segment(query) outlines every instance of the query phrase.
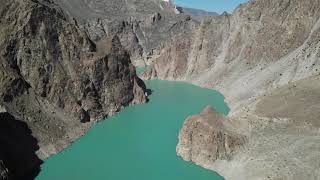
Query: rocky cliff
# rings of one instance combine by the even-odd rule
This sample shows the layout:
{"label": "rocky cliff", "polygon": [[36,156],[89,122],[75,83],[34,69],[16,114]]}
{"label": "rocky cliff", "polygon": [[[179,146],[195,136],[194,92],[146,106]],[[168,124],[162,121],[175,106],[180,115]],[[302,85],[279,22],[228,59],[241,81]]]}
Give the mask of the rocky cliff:
{"label": "rocky cliff", "polygon": [[319,16],[320,1],[310,0],[305,1],[293,0],[257,0],[241,5],[231,14],[224,13],[221,16],[206,18],[197,30],[186,33],[188,35],[182,36],[176,36],[174,42],[169,42],[161,54],[155,61],[150,70],[145,74],[144,78],[154,78],[180,80],[191,82],[203,86],[220,90],[226,97],[231,106],[233,106],[232,111],[236,110],[235,106],[241,102],[257,95],[263,94],[267,89],[271,89],[286,84],[287,82],[294,81],[310,76],[319,74]]}
{"label": "rocky cliff", "polygon": [[[320,76],[305,79],[273,90],[263,97],[259,97],[254,106],[248,107],[248,111],[242,112],[232,117],[224,118],[225,123],[232,123],[228,128],[221,128],[221,125],[207,122],[214,122],[220,119],[215,116],[205,119],[202,114],[187,119],[180,132],[177,148],[177,154],[183,157],[185,160],[192,161],[206,168],[216,171],[226,179],[231,180],[250,180],[263,179],[279,180],[277,179],[291,180],[310,179],[315,180],[319,179],[320,162],[319,153],[320,134],[319,131],[319,104]],[[238,142],[239,138],[246,137],[246,141],[241,141],[234,146],[230,146],[230,142]],[[221,132],[220,136],[215,135]]]}
{"label": "rocky cliff", "polygon": [[[202,86],[216,89],[223,93],[231,109],[228,119],[238,123],[238,129],[231,131],[238,137],[242,137],[241,131],[247,139],[235,153],[225,159],[225,151],[215,151],[218,143],[224,144],[226,139],[214,135],[216,131],[204,121],[202,115],[187,119],[180,133],[180,142],[177,148],[178,152],[184,159],[191,160],[207,168],[217,171],[227,179],[247,180],[262,179],[319,179],[319,154],[316,150],[320,141],[318,118],[319,110],[314,109],[320,105],[317,91],[319,91],[320,47],[320,1],[308,0],[304,1],[296,0],[256,0],[241,5],[231,14],[224,13],[221,16],[206,18],[196,30],[186,30],[184,35],[178,36],[164,48],[151,66],[142,76],[147,79],[154,78],[187,81]],[[214,124],[225,136],[229,133],[230,129],[220,129],[220,125]],[[213,122],[217,119],[213,117],[208,120]],[[200,122],[195,124],[190,122]]]}
{"label": "rocky cliff", "polygon": [[[53,1],[47,0],[0,0],[1,5],[0,10],[0,107],[14,118],[0,117],[0,122],[14,123],[12,119],[18,119],[26,124],[38,142],[39,148],[37,155],[42,159],[63,149],[87,130],[93,122],[112,114],[131,104],[146,102],[145,91],[145,86],[135,73],[135,69],[130,60],[130,55],[124,50],[118,37],[114,36],[103,37],[97,42],[93,42],[86,30],[79,26],[77,20],[71,17]],[[1,169],[9,169],[10,174],[23,174],[10,171],[13,166],[17,172],[21,168],[14,165],[6,165],[6,161],[1,159]],[[11,148],[1,144],[1,148],[7,151]],[[11,131],[7,130],[7,134],[9,141]],[[5,176],[6,172],[2,170],[0,174]]]}
{"label": "rocky cliff", "polygon": [[179,137],[179,143],[177,146],[177,154],[187,161],[201,162],[201,165],[213,163],[216,160],[230,160],[233,156],[246,142],[246,136],[240,132],[237,132],[237,124],[228,119],[223,115],[218,113],[211,107],[206,107],[200,114],[187,118],[180,132]]}
{"label": "rocky cliff", "polygon": [[79,25],[86,29],[90,38],[95,42],[106,36],[117,35],[119,38],[124,48],[130,53],[134,65],[143,66],[150,64],[163,47],[166,41],[177,34],[181,33],[180,30],[184,28],[183,24],[191,24],[187,27],[191,28],[197,23],[192,21],[189,16],[184,14],[177,14],[179,13],[171,1],[161,0],[95,0],[91,1],[85,0],[55,0],[68,14],[79,22]]}
{"label": "rocky cliff", "polygon": [[[95,120],[111,115],[128,105],[145,102],[145,87],[142,81],[137,77],[130,56],[136,66],[150,65],[149,70],[142,76],[147,79],[155,78],[186,81],[221,91],[232,109],[227,118],[208,108],[199,115],[188,118],[180,133],[177,151],[184,159],[192,161],[207,168],[217,171],[227,179],[247,180],[264,179],[319,179],[319,108],[320,10],[320,2],[316,0],[257,0],[241,5],[231,14],[225,13],[219,16],[207,18],[200,24],[184,14],[177,14],[176,8],[170,1],[156,0],[77,0],[0,0],[0,128],[5,127],[1,130],[0,149],[0,178],[5,179],[33,177],[37,172],[42,159],[63,149],[86,131]],[[15,152],[22,147],[28,152],[18,156]],[[24,164],[17,163],[20,158],[25,159]]]}

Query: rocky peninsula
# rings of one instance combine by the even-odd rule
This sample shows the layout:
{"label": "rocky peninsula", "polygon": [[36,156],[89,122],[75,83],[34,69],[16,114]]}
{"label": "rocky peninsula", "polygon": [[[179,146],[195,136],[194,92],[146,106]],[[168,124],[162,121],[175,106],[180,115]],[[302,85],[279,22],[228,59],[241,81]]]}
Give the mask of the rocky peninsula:
{"label": "rocky peninsula", "polygon": [[[295,180],[320,178],[320,120],[320,0],[253,0],[240,5],[232,14],[226,12],[218,16],[206,17],[200,23],[188,15],[178,11],[172,1],[156,0],[152,1],[144,0],[0,0],[0,179],[6,180],[17,179],[33,179],[37,174],[42,160],[62,150],[86,132],[92,124],[119,111],[125,106],[146,102],[146,87],[143,81],[136,75],[135,66],[148,66],[147,71],[140,76],[144,79],[162,79],[188,82],[204,87],[218,90],[224,95],[231,110],[227,117],[208,107],[198,115],[187,118],[180,132],[177,154],[186,160],[218,172],[228,180],[285,179]],[[24,163],[19,163],[22,158]]]}
{"label": "rocky peninsula", "polygon": [[[312,0],[256,0],[241,5],[231,14],[225,13],[219,16],[206,18],[195,31],[189,31],[184,35],[176,36],[174,41],[169,43],[143,77],[147,79],[157,78],[190,82],[204,87],[216,89],[223,93],[232,111],[226,117],[222,117],[213,111],[209,113],[207,109],[199,115],[194,116],[187,119],[180,132],[177,152],[182,158],[218,172],[228,180],[285,179],[295,180],[306,179],[319,179],[319,145],[320,141],[319,126],[319,112],[317,108],[320,104],[319,94],[320,62],[320,2]],[[229,125],[216,123],[222,120]]]}

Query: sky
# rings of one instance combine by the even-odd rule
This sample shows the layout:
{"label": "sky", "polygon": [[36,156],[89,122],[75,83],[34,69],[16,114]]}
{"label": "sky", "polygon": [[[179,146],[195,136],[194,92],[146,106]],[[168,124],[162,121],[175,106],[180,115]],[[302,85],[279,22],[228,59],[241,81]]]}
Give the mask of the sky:
{"label": "sky", "polygon": [[226,11],[230,13],[241,3],[249,1],[247,0],[175,0],[175,4],[176,4],[179,6],[194,8],[201,9],[214,12],[221,13],[225,11]]}

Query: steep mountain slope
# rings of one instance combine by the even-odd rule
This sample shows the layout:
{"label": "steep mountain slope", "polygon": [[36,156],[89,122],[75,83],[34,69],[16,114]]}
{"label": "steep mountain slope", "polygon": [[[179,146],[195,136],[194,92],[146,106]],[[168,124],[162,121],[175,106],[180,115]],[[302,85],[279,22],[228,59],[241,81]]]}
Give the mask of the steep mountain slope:
{"label": "steep mountain slope", "polygon": [[[319,126],[319,110],[320,102],[319,98],[320,82],[320,1],[308,0],[304,1],[296,0],[256,0],[240,6],[230,15],[225,13],[221,16],[206,18],[197,31],[187,31],[185,36],[176,36],[174,41],[169,43],[143,76],[147,79],[154,78],[187,81],[206,87],[217,89],[223,93],[231,109],[230,116],[226,119],[234,130],[232,134],[239,134],[229,141],[245,136],[247,140],[229,159],[223,158],[226,150],[233,152],[228,143],[224,143],[230,132],[228,128],[217,131],[216,124],[207,123],[219,121],[215,116],[204,120],[201,114],[193,118],[198,124],[190,123],[189,117],[181,130],[177,151],[184,159],[192,161],[207,168],[217,171],[227,179],[247,180],[264,179],[319,179],[320,161],[318,149],[320,141]],[[217,138],[215,133],[226,132]]]}
{"label": "steep mountain slope", "polygon": [[[187,120],[180,132],[179,141],[177,148],[177,153],[187,160],[192,161],[204,167],[216,171],[227,179],[234,180],[245,180],[268,179],[274,180],[283,179],[294,180],[307,179],[316,180],[320,178],[319,172],[320,154],[319,110],[320,104],[319,94],[320,86],[320,76],[316,76],[301,80],[271,91],[266,96],[258,97],[253,104],[243,106],[247,111],[242,111],[231,117],[224,119],[225,129],[222,129],[214,123],[206,123],[220,121],[220,119],[213,115],[204,120],[200,118],[193,121],[192,124],[187,124]],[[243,138],[247,139],[246,143],[236,143],[236,147],[233,142],[238,142],[238,138]],[[217,136],[218,132],[223,135]]]}
{"label": "steep mountain slope", "polygon": [[[39,147],[37,154],[40,158],[45,158],[63,149],[87,130],[93,122],[116,112],[127,105],[146,102],[144,83],[136,76],[135,68],[131,63],[129,55],[123,48],[117,35],[100,39],[103,43],[94,43],[89,37],[84,29],[78,26],[76,21],[69,17],[53,2],[49,0],[0,0],[0,85],[0,109],[10,115],[0,116],[0,125],[7,124],[14,124],[16,118],[32,130],[32,135],[37,139]],[[13,165],[11,159],[6,165],[7,159],[0,159],[2,171],[1,175],[6,176],[7,168],[12,176],[20,176],[23,167]],[[0,152],[10,152],[10,143],[21,143],[15,140],[9,141],[12,134],[5,134],[9,137],[0,141]],[[19,136],[31,136],[30,133],[23,135],[23,130]],[[12,153],[9,157],[20,157]],[[6,133],[11,131],[0,131]],[[24,150],[28,151],[26,145]]]}
{"label": "steep mountain slope", "polygon": [[[163,52],[155,62],[152,68],[145,74],[145,78],[154,78],[184,80],[196,83],[202,86],[218,89],[226,96],[227,100],[233,108],[233,111],[236,110],[234,103],[238,103],[244,100],[262,93],[269,88],[273,88],[285,84],[290,81],[295,81],[309,76],[318,74],[319,64],[318,65],[319,54],[318,50],[319,46],[319,14],[320,2],[311,0],[307,1],[289,0],[284,0],[278,1],[272,0],[251,2],[241,6],[235,10],[234,14],[230,15],[226,13],[220,16],[207,18],[196,31],[189,32],[187,36],[179,37],[178,35],[175,40],[180,43],[168,43]],[[185,44],[186,47],[181,48],[180,44]]]}
{"label": "steep mountain slope", "polygon": [[[220,90],[225,96],[231,108],[231,115],[227,118],[208,108],[200,115],[188,118],[181,131],[177,152],[184,158],[210,169],[216,170],[228,179],[246,180],[263,179],[319,179],[319,115],[320,27],[320,0],[256,0],[240,6],[232,15],[225,13],[220,16],[206,18],[200,25],[184,14],[177,14],[175,6],[170,1],[156,0],[21,0],[0,0],[0,127],[12,129],[19,127],[21,134],[3,131],[1,136],[18,137],[26,142],[17,142],[18,146],[9,146],[18,141],[14,138],[0,139],[0,178],[24,177],[37,172],[40,160],[63,149],[87,130],[94,121],[107,115],[111,115],[125,106],[146,101],[144,84],[136,75],[130,56],[135,65],[152,65],[143,77],[187,81],[203,86]],[[19,164],[14,152],[22,146],[26,149],[25,164]],[[30,147],[24,146],[28,140]]]}
{"label": "steep mountain slope", "polygon": [[[280,179],[296,180],[303,179],[307,179],[316,180],[320,178],[319,171],[320,156],[319,147],[320,140],[319,125],[319,113],[320,101],[319,97],[320,83],[319,84],[320,77],[318,76],[301,80],[271,91],[266,96],[258,97],[254,105],[243,107],[248,109],[228,119],[231,122],[236,122],[236,132],[240,132],[247,137],[248,141],[228,160],[222,159],[211,159],[207,158],[202,161],[195,161],[196,163],[213,170],[217,171],[227,179],[244,180],[267,179],[275,180]],[[200,132],[204,131],[194,129],[193,133]],[[202,152],[210,151],[210,149],[206,148]],[[209,143],[207,147],[214,146]],[[204,154],[201,152],[199,156]],[[191,146],[191,149],[196,148]]]}
{"label": "steep mountain slope", "polygon": [[162,48],[165,41],[176,34],[180,33],[180,29],[187,28],[192,28],[196,22],[191,22],[190,17],[183,14],[179,15],[174,5],[171,1],[157,0],[95,0],[91,1],[85,0],[56,0],[59,5],[74,18],[85,28],[89,35],[90,39],[97,41],[106,36],[118,35],[120,39],[121,43],[130,54],[134,64],[136,65],[143,66],[150,63],[153,56]]}

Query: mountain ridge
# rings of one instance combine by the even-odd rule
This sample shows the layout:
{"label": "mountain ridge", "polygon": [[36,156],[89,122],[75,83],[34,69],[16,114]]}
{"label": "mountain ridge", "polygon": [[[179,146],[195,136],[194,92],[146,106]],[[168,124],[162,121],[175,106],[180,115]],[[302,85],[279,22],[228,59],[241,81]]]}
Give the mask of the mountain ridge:
{"label": "mountain ridge", "polygon": [[[135,68],[131,62],[129,54],[121,45],[119,37],[115,35],[101,38],[104,42],[102,45],[92,41],[84,28],[79,26],[77,21],[72,17],[68,16],[53,0],[1,0],[0,14],[1,18],[0,25],[0,96],[0,124],[5,130],[0,139],[0,161],[2,162],[0,172],[2,179],[33,179],[39,171],[41,160],[57,153],[68,146],[87,131],[97,121],[112,115],[126,106],[139,103],[144,103],[148,100],[145,95],[146,88],[142,80],[136,75]],[[15,140],[15,136],[27,140],[24,142]],[[11,130],[20,127],[16,132]],[[24,162],[19,163],[23,158]]]}
{"label": "mountain ridge", "polygon": [[212,16],[218,16],[219,14],[215,12],[208,11],[200,9],[187,7],[179,6],[177,8],[180,12],[181,13],[187,14],[191,16],[193,18],[199,21],[202,21],[205,17]]}
{"label": "mountain ridge", "polygon": [[[155,61],[143,75],[144,79],[154,79],[152,78],[189,82],[204,87],[218,90],[224,95],[231,110],[226,121],[237,122],[238,131],[242,131],[248,140],[229,160],[213,158],[212,154],[219,143],[213,140],[207,142],[207,138],[217,131],[208,131],[208,123],[199,119],[200,128],[194,127],[192,123],[185,123],[180,132],[180,137],[176,152],[182,157],[206,168],[216,171],[227,179],[247,180],[268,179],[318,179],[319,175],[315,172],[319,171],[319,158],[311,159],[316,156],[320,134],[318,130],[318,110],[306,111],[306,107],[318,107],[320,102],[316,95],[319,90],[320,46],[319,42],[320,26],[320,2],[311,0],[304,1],[294,0],[256,0],[241,5],[231,14],[225,13],[219,16],[206,18],[195,31],[189,31],[181,36],[176,36],[174,40],[168,44]],[[222,154],[226,151],[218,151],[218,158],[220,153]],[[194,134],[195,138],[187,139]],[[217,121],[214,117],[209,121]],[[301,101],[295,101],[299,97]],[[224,148],[228,149],[228,143]],[[199,137],[195,135],[203,134]]]}
{"label": "mountain ridge", "polygon": [[[29,158],[44,159],[60,151],[86,132],[95,121],[120,111],[123,107],[133,104],[146,102],[146,87],[136,74],[134,65],[141,66],[148,66],[147,71],[141,76],[145,79],[163,79],[189,82],[203,87],[214,88],[223,93],[231,109],[227,118],[207,107],[201,114],[187,119],[180,132],[177,153],[184,158],[204,167],[216,171],[228,179],[246,180],[265,179],[319,179],[319,146],[320,142],[318,109],[319,105],[320,47],[320,1],[308,0],[257,0],[242,4],[231,14],[225,13],[218,16],[207,17],[200,23],[194,20],[188,15],[175,13],[176,7],[170,2],[159,0],[97,0],[93,1],[83,0],[78,1],[56,0],[0,0],[0,53],[0,124],[12,126],[17,123],[24,127],[19,136],[30,140],[32,145],[26,161],[26,167],[15,167],[15,154],[10,154],[10,161],[2,156],[9,150],[0,149],[0,178],[6,179],[27,174],[30,169],[38,170],[39,162],[28,164]],[[0,140],[1,147],[5,147],[11,139]]]}

